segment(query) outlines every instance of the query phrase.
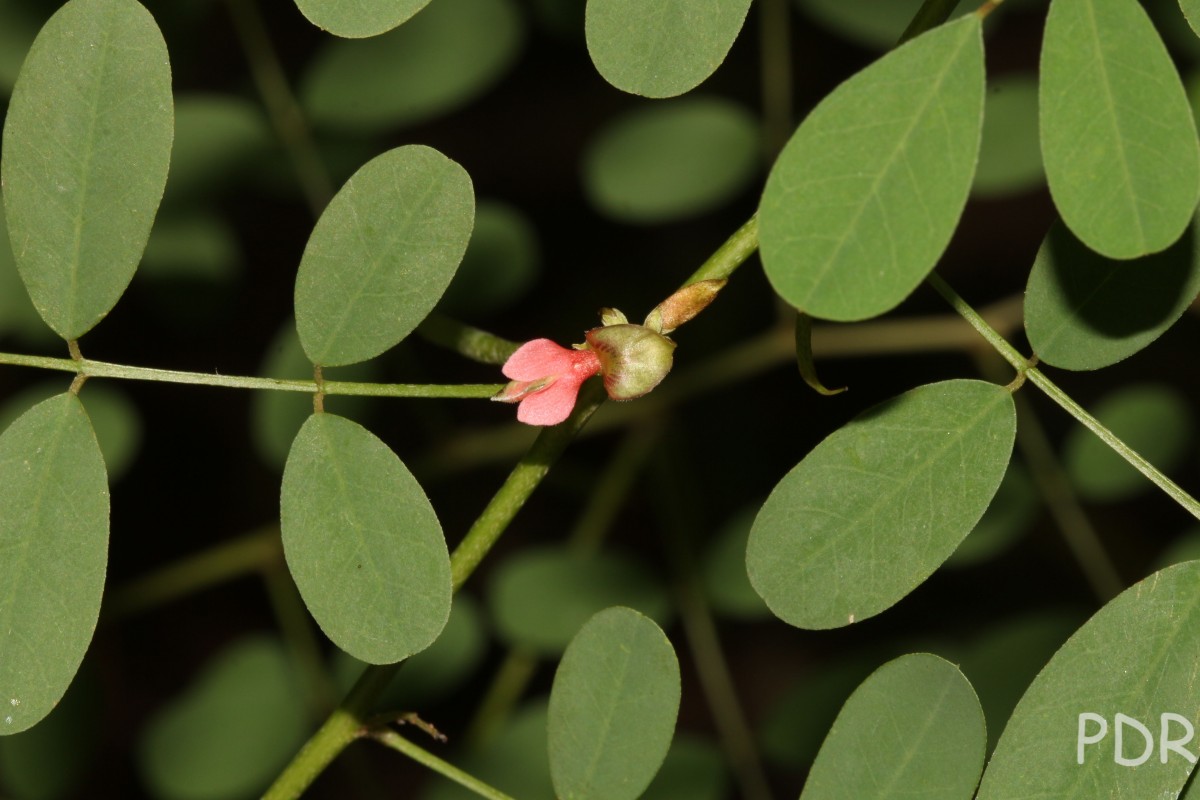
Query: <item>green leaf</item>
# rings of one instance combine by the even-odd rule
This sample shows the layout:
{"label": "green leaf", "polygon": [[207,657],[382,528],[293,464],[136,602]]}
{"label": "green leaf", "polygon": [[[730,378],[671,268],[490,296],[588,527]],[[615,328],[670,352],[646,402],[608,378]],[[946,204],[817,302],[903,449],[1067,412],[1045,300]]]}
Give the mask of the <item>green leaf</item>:
{"label": "green leaf", "polygon": [[873,798],[919,797],[925,800],[970,800],[983,766],[986,742],[984,715],[971,685],[955,666],[932,654],[914,654],[901,657],[882,666],[867,679],[846,702],[820,750],[801,795],[801,800],[869,800]]}
{"label": "green leaf", "polygon": [[[1116,390],[1096,404],[1092,414],[1106,427],[1160,470],[1169,473],[1178,468],[1190,454],[1194,430],[1191,403],[1168,385],[1134,384]],[[1072,428],[1064,445],[1064,465],[1074,485],[1084,497],[1106,501],[1114,501],[1131,497],[1152,487],[1140,473],[1089,431],[1079,426]]]}
{"label": "green leaf", "polygon": [[[1127,590],[1096,613],[1050,660],[1018,704],[984,774],[978,800],[1036,796],[1066,800],[1095,800],[1097,796],[1138,798],[1177,797],[1193,765],[1181,755],[1167,751],[1167,763],[1160,763],[1158,750],[1161,714],[1179,714],[1194,724],[1200,717],[1200,695],[1196,691],[1196,664],[1200,662],[1200,562],[1190,562],[1157,573]],[[1118,712],[1132,718],[1152,730],[1156,746],[1144,767],[1132,768],[1115,762],[1113,745]],[[1104,716],[1109,733],[1099,744],[1083,745],[1083,764],[1078,763],[1080,716],[1086,713]],[[1144,746],[1142,735],[1129,726],[1124,731],[1125,758],[1137,758]],[[1085,719],[1085,734],[1095,735],[1100,723]],[[1170,728],[1172,738],[1180,735],[1179,723]]]}
{"label": "green leaf", "polygon": [[680,734],[675,737],[659,770],[640,800],[720,800],[728,795],[728,770],[720,751],[714,744],[695,736]]}
{"label": "green leaf", "polygon": [[1010,464],[992,502],[976,526],[945,563],[949,567],[967,567],[982,563],[1009,549],[1029,528],[1041,506],[1037,489],[1030,475],[1020,462],[1014,459]]}
{"label": "green leaf", "polygon": [[145,782],[159,800],[220,800],[233,797],[251,797],[261,792],[302,743],[307,726],[296,674],[281,644],[270,637],[249,637],[229,646],[205,665],[180,698],[157,713],[143,732],[136,757]]}
{"label": "green leaf", "polygon": [[10,425],[0,437],[0,521],[0,653],[0,736],[20,732],[39,722],[59,702],[80,665],[97,623],[106,570],[109,514],[109,495],[103,458],[84,408],[76,396],[62,393],[35,406]]}
{"label": "green leaf", "polygon": [[1156,560],[1154,570],[1160,569],[1187,561],[1200,560],[1200,528],[1192,527],[1181,535],[1158,555]]}
{"label": "green leaf", "polygon": [[761,255],[766,273],[777,293],[798,309],[818,318],[854,321],[883,313],[901,302],[934,267],[954,231],[970,189],[980,143],[984,93],[983,50],[979,16],[971,15],[914,38],[843,83],[812,111],[789,141],[768,178],[759,210]]}
{"label": "green leaf", "polygon": [[3,207],[0,202],[0,335],[12,334],[26,341],[40,344],[57,342],[55,335],[46,325],[32,304],[18,273],[9,240]]}
{"label": "green leaf", "polygon": [[313,363],[332,367],[368,360],[386,351],[408,335],[431,311],[450,282],[469,242],[475,212],[472,182],[462,167],[431,148],[411,144],[384,153],[360,168],[334,197],[317,223],[305,249],[296,280],[295,301],[297,327],[304,350]]}
{"label": "green leaf", "polygon": [[760,161],[760,136],[756,120],[740,106],[724,99],[695,97],[640,108],[618,118],[601,130],[586,152],[583,165],[584,186],[591,204],[615,219],[637,223],[659,223],[694,216],[719,206],[744,188],[757,171]]}
{"label": "green leaf", "polygon": [[337,36],[352,38],[374,37],[401,25],[429,4],[430,0],[296,0],[297,7],[312,24]]}
{"label": "green leaf", "polygon": [[701,566],[700,576],[705,595],[713,610],[719,614],[737,619],[754,619],[769,617],[770,612],[753,588],[746,572],[745,557],[748,539],[757,509],[757,507],[741,512],[722,526],[715,539],[706,549]]}
{"label": "green leaf", "polygon": [[1146,347],[1174,324],[1200,292],[1200,240],[1194,222],[1177,242],[1163,252],[1132,260],[1115,260],[1096,254],[1072,235],[1061,223],[1051,228],[1038,254],[1028,281],[1025,298],[1025,328],[1034,351],[1046,363],[1066,369],[1081,370],[1098,369],[1116,363]]}
{"label": "green leaf", "polygon": [[777,485],[754,521],[746,558],[751,582],[776,615],[793,626],[815,629],[840,627],[873,616],[895,604],[945,561],[980,519],[1001,482],[1010,457],[1015,434],[1015,408],[1010,394],[1001,386],[974,380],[954,380],[919,387],[865,412],[821,442]]}
{"label": "green leaf", "polygon": [[662,622],[670,613],[670,603],[664,589],[645,565],[629,556],[609,551],[592,555],[561,548],[526,549],[502,563],[489,588],[489,604],[494,613],[497,632],[508,643],[551,655],[559,654],[586,621],[604,608],[615,605],[630,606]]}
{"label": "green leaf", "polygon": [[219,94],[189,94],[177,98],[175,113],[175,139],[171,158],[170,179],[165,194],[166,204],[215,187],[230,176],[239,174],[275,145],[269,128],[260,109],[248,101]]}
{"label": "green leaf", "polygon": [[440,524],[421,487],[394,453],[381,441],[356,423],[329,413],[312,414],[298,433],[284,470],[281,498],[282,537],[287,564],[306,604],[326,635],[340,648],[368,664],[394,663],[425,649],[437,638],[447,621],[452,600],[449,558]]}
{"label": "green leaf", "polygon": [[301,104],[315,125],[324,128],[372,134],[429,120],[468,104],[500,80],[517,60],[524,36],[521,15],[510,0],[437,0],[409,23],[385,35],[364,41],[332,41],[319,50],[304,76],[300,88]]}
{"label": "green leaf", "polygon": [[797,312],[794,330],[794,341],[798,367],[801,375],[807,385],[815,391],[824,396],[832,396],[845,391],[847,387],[840,387],[836,389],[829,389],[821,382],[816,372],[811,343],[812,321],[810,316],[802,312]]}
{"label": "green leaf", "polygon": [[111,310],[131,280],[145,246],[165,186],[173,132],[171,77],[165,43],[151,15],[135,0],[71,0],[48,21],[36,39],[14,89],[4,129],[4,158],[0,170],[8,225],[18,269],[40,315],[61,337],[72,341],[88,331]]}
{"label": "green leaf", "polygon": [[585,31],[588,50],[597,69],[608,82],[626,92],[656,98],[680,95],[694,88],[710,76],[724,60],[746,18],[751,0],[660,0],[651,4],[640,0],[587,0]]}
{"label": "green leaf", "polygon": [[551,773],[556,792],[564,800],[633,800],[642,794],[663,762],[673,737],[681,692],[679,665],[669,640],[653,621],[630,608],[614,607],[593,616],[571,641],[557,669],[551,693],[547,729]]}
{"label": "green leaf", "polygon": [[1089,247],[1111,258],[1130,258],[1165,249],[1179,238],[1193,217],[1200,194],[1200,155],[1195,124],[1178,73],[1147,15],[1136,0],[1053,0],[1046,23],[1042,47],[1039,103],[1043,160],[1053,200],[1068,227]]}
{"label": "green leaf", "polygon": [[1200,37],[1200,0],[1179,0],[1179,6],[1193,32]]}
{"label": "green leaf", "polygon": [[1038,94],[1036,76],[1031,74],[1002,75],[989,81],[985,104],[984,124],[978,164],[971,193],[977,196],[998,197],[1030,190],[1043,184],[1045,180],[1038,134]]}
{"label": "green leaf", "polygon": [[35,38],[44,16],[39,20],[36,12],[25,4],[14,2],[6,2],[0,5],[0,95],[7,96],[12,90],[25,57]]}

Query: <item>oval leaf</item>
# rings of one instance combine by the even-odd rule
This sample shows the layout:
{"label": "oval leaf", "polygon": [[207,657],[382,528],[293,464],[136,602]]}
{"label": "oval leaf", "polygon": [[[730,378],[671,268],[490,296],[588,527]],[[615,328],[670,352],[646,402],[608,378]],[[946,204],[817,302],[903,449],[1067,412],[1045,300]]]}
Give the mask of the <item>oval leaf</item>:
{"label": "oval leaf", "polygon": [[184,695],[158,713],[147,726],[139,744],[138,763],[147,784],[159,800],[199,800],[255,796],[265,788],[303,740],[307,722],[295,672],[280,642],[264,637],[252,637],[233,644],[206,665]]}
{"label": "oval leaf", "polygon": [[376,36],[400,25],[424,8],[431,0],[356,0],[352,3],[341,0],[296,0],[296,5],[304,16],[314,25],[335,35],[348,38],[360,38]]}
{"label": "oval leaf", "polygon": [[742,189],[756,172],[760,161],[760,135],[757,123],[740,105],[720,99],[694,97],[638,109],[609,124],[589,147],[583,166],[585,188],[592,204],[613,218],[640,223],[655,223],[685,218],[713,209]]}
{"label": "oval leaf", "polygon": [[297,435],[284,470],[281,498],[282,537],[287,563],[305,603],[324,632],[339,647],[360,660],[375,664],[397,662],[429,646],[445,627],[451,605],[451,583],[448,551],[436,515],[420,486],[397,457],[383,442],[354,422],[328,413],[312,414]]}
{"label": "oval leaf", "polygon": [[296,280],[295,305],[297,326],[304,351],[315,364],[334,366],[369,360],[390,348],[410,333],[433,308],[446,289],[466,249],[473,225],[474,198],[471,180],[461,166],[429,147],[410,145],[391,150],[362,166],[334,197],[316,225],[305,250]]}
{"label": "oval leaf", "polygon": [[109,515],[109,498],[105,465],[88,418],[77,396],[62,393],[31,408],[0,435],[0,543],[0,673],[0,735],[18,733],[37,723],[57,705],[78,669],[97,623],[106,570]]}
{"label": "oval leaf", "polygon": [[623,91],[655,98],[675,96],[688,91],[707,79],[723,61],[742,27],[751,0],[661,0],[651,3],[640,0],[588,0],[585,19],[585,36],[592,61],[605,80]]}
{"label": "oval leaf", "polygon": [[1176,243],[1163,252],[1132,260],[1108,259],[1087,248],[1062,225],[1057,223],[1049,232],[1037,256],[1028,281],[1024,303],[1026,331],[1031,345],[1040,359],[1054,366],[1076,370],[1093,370],[1117,363],[1152,343],[1174,324],[1200,292],[1200,241],[1194,223]]}
{"label": "oval leaf", "polygon": [[642,795],[664,760],[673,736],[681,693],[678,661],[669,640],[654,622],[629,608],[615,607],[598,613],[584,625],[567,648],[556,672],[551,693],[547,729],[551,774],[557,795],[565,800],[632,800]]}
{"label": "oval leaf", "polygon": [[1136,0],[1053,0],[1047,19],[1042,46],[1039,102],[1042,149],[1051,195],[1067,226],[1089,247],[1111,258],[1130,258],[1162,250],[1177,240],[1191,220],[1200,195],[1200,149],[1190,107],[1171,58],[1148,17]]}
{"label": "oval leaf", "polygon": [[131,280],[143,252],[166,181],[173,133],[173,116],[168,55],[163,38],[150,14],[135,0],[71,0],[49,20],[34,43],[14,89],[4,129],[4,157],[0,167],[6,213],[17,266],[36,308],[50,327],[68,341],[86,333],[111,310]]}
{"label": "oval leaf", "polygon": [[499,635],[511,644],[551,655],[561,652],[585,622],[604,608],[615,605],[630,606],[660,621],[666,619],[670,606],[665,590],[645,565],[627,556],[611,552],[587,554],[560,548],[525,551],[503,562],[490,588],[489,598]]}
{"label": "oval leaf", "polygon": [[379,37],[361,41],[330,41],[319,51],[305,75],[301,89],[301,102],[314,124],[323,128],[362,133],[384,133],[402,125],[412,125],[451,111],[473,100],[498,81],[517,59],[523,39],[522,16],[510,0],[439,0],[401,28]]}
{"label": "oval leaf", "polygon": [[[878,669],[846,701],[818,754],[801,795],[801,800],[869,800],[873,798],[920,797],[924,800],[970,800],[982,770],[986,746],[985,722],[980,704],[969,682],[956,667],[931,653],[902,656]],[[864,742],[870,742],[870,768],[864,768]]]}
{"label": "oval leaf", "polygon": [[796,627],[819,629],[839,627],[880,613],[916,587],[953,553],[985,511],[1005,473],[1015,436],[1015,408],[1010,394],[1003,387],[979,381],[955,380],[919,387],[865,412],[819,444],[777,485],[754,521],[746,557],[751,583],[777,616]]}
{"label": "oval leaf", "polygon": [[[1200,695],[1196,691],[1196,665],[1200,660],[1200,562],[1190,562],[1161,571],[1137,584],[1106,605],[1067,641],[1039,674],[1017,706],[996,747],[980,787],[979,800],[1021,797],[1052,797],[1058,800],[1093,800],[1097,797],[1157,798],[1178,796],[1194,764],[1183,755],[1166,748],[1159,752],[1163,714],[1176,714],[1194,724],[1200,717]],[[1118,714],[1123,714],[1149,729],[1155,746],[1147,749],[1143,734],[1127,722],[1123,731],[1123,757],[1136,761],[1146,747],[1145,767],[1135,768],[1116,762],[1114,750]],[[1096,737],[1101,723],[1084,714],[1094,714],[1106,719],[1107,735],[1095,744],[1081,743],[1080,734]],[[1182,739],[1183,724],[1168,718],[1168,732],[1171,738]],[[1194,740],[1185,747],[1194,755]]]}
{"label": "oval leaf", "polygon": [[842,84],[813,110],[788,143],[769,176],[759,208],[761,258],[774,290],[798,309],[820,319],[857,320],[880,314],[900,303],[931,270],[949,242],[970,191],[980,143],[984,93],[983,48],[979,18],[974,14],[934,29],[906,43]]}

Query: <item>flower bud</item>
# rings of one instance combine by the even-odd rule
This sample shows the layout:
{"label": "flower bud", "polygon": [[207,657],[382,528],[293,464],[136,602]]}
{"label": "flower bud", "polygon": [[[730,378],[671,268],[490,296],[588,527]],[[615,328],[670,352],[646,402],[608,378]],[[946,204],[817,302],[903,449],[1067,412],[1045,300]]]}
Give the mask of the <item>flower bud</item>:
{"label": "flower bud", "polygon": [[644,326],[631,324],[616,324],[593,329],[586,333],[586,342],[599,358],[606,391],[611,399],[630,400],[646,394],[661,382],[671,369],[675,344],[672,340]]}
{"label": "flower bud", "polygon": [[648,327],[663,334],[668,334],[696,316],[714,300],[727,281],[723,279],[709,279],[690,284],[675,292],[653,309],[647,317],[644,324]]}

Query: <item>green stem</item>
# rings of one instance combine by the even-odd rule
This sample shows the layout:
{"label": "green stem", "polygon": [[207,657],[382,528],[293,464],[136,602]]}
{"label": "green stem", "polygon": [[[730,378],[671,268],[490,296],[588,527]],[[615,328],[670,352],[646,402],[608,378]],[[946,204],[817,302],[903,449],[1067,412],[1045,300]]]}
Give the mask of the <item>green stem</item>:
{"label": "green stem", "polygon": [[[315,393],[319,387],[314,380],[269,378],[226,375],[137,367],[87,359],[75,359],[0,353],[0,364],[31,367],[75,373],[89,378],[106,378],[140,380],[256,390],[267,390]],[[503,384],[384,384],[340,381],[322,381],[321,388],[325,395],[354,395],[363,396],[478,399],[489,398],[503,388]]]}
{"label": "green stem", "polygon": [[417,333],[428,341],[456,352],[472,360],[486,364],[501,365],[518,348],[520,344],[468,325],[435,312],[425,319],[417,329]]}
{"label": "green stem", "polygon": [[988,341],[1005,360],[1062,408],[1086,427],[1119,455],[1195,517],[1200,520],[1200,503],[1121,440],[1058,387],[1000,335],[943,280],[934,272],[926,279],[934,289]]}
{"label": "green stem", "polygon": [[293,166],[307,202],[314,215],[318,217],[334,193],[332,183],[298,103],[288,84],[284,71],[272,44],[255,0],[227,0],[227,4],[236,32],[246,56],[254,80],[275,129]]}
{"label": "green stem", "polygon": [[682,285],[686,286],[704,280],[727,278],[758,249],[758,231],[757,214],[755,214],[726,240],[701,266]]}
{"label": "green stem", "polygon": [[383,744],[404,754],[421,764],[488,800],[514,800],[510,796],[466,773],[408,740],[391,730],[381,730],[373,733],[372,737]]}
{"label": "green stem", "polygon": [[901,36],[897,44],[901,44],[943,23],[948,19],[960,0],[925,0],[921,7]]}

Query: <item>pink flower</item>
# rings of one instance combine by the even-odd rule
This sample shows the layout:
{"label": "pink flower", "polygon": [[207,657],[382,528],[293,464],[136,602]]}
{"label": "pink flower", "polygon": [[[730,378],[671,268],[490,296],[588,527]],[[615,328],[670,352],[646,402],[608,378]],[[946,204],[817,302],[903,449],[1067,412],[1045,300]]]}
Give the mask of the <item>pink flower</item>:
{"label": "pink flower", "polygon": [[574,406],[579,389],[585,380],[600,371],[601,361],[592,349],[567,349],[548,339],[542,338],[527,342],[511,355],[502,367],[502,373],[512,381],[493,399],[502,402],[519,402],[517,418],[521,422],[532,425],[547,426],[559,424],[568,417]]}

